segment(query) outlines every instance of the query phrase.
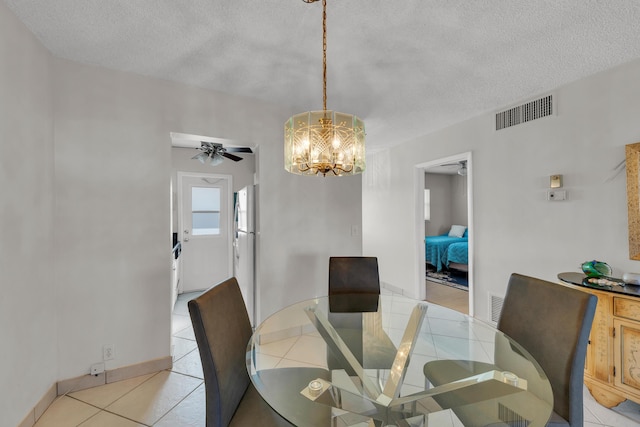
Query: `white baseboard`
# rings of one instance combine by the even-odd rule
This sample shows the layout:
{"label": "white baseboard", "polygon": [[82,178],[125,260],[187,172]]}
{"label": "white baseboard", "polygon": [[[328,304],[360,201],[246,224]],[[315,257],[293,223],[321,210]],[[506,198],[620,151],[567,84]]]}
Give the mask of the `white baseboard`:
{"label": "white baseboard", "polygon": [[90,375],[85,375],[65,380],[58,381],[57,394],[58,396],[73,392],[135,377],[172,368],[172,356],[165,357],[143,362],[136,364],[108,370],[96,376]]}
{"label": "white baseboard", "polygon": [[19,427],[32,427],[36,422],[42,415],[57,396],[56,389],[57,391],[57,384],[53,384],[45,393],[44,395],[18,426]]}
{"label": "white baseboard", "polygon": [[381,281],[381,288],[384,289],[388,290],[394,294],[400,295],[404,295],[404,289],[397,287],[386,282]]}
{"label": "white baseboard", "polygon": [[86,375],[59,381],[51,387],[17,427],[32,427],[56,398],[58,396],[64,395],[68,393],[111,383],[172,368],[172,356],[164,357],[143,362],[136,364],[108,370],[96,376],[90,375]]}

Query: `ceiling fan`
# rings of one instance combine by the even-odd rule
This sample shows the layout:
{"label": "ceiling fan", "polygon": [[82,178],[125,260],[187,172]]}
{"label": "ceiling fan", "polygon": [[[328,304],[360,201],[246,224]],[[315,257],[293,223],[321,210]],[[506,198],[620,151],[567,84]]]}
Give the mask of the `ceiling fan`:
{"label": "ceiling fan", "polygon": [[458,166],[459,168],[457,172],[458,175],[465,176],[467,175],[467,171],[466,160],[463,160],[455,163],[451,163],[440,165],[441,166]]}
{"label": "ceiling fan", "polygon": [[253,153],[251,148],[247,147],[224,147],[221,143],[217,143],[205,141],[201,141],[201,146],[196,149],[202,152],[191,158],[198,160],[204,164],[209,164],[213,166],[219,165],[226,158],[237,162],[243,159],[243,158],[229,153],[231,152],[246,153]]}

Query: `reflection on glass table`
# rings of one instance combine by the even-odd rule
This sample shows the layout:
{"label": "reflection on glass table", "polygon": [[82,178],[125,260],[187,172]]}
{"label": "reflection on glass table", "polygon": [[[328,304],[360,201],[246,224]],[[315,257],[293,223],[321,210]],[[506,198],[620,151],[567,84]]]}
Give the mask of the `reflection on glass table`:
{"label": "reflection on glass table", "polygon": [[[532,356],[515,342],[490,325],[449,309],[433,304],[397,296],[377,295],[342,295],[304,301],[285,308],[265,320],[256,330],[248,346],[247,367],[254,385],[264,399],[285,418],[297,426],[436,426],[463,425],[456,413],[473,413],[473,420],[464,418],[465,425],[545,425],[552,411],[553,397],[548,379]],[[495,369],[453,382],[432,386],[425,378],[423,371],[424,364],[434,360],[467,360],[493,364]],[[330,409],[331,419],[311,421],[298,407],[300,395],[314,403]],[[318,377],[318,367],[324,374]],[[286,371],[289,375],[277,375]]]}

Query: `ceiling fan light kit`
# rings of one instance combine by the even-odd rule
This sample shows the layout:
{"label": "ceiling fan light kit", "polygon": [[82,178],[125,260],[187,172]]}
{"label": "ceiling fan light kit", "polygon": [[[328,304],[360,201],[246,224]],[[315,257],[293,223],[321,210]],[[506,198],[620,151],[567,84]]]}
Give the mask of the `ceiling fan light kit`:
{"label": "ceiling fan light kit", "polygon": [[[326,0],[322,0],[323,12],[323,111],[311,111],[294,115],[286,121],[284,132],[284,167],[288,172],[300,175],[339,176],[361,174],[365,169],[365,133],[364,122],[354,115],[327,110],[327,102],[326,88],[327,84],[326,71],[326,53],[327,49],[326,34]],[[306,3],[313,3],[319,0],[302,0]]]}
{"label": "ceiling fan light kit", "polygon": [[203,152],[193,157],[193,159],[199,160],[202,164],[208,164],[212,166],[214,166],[218,165],[222,163],[223,159],[221,156],[212,156],[209,154]]}

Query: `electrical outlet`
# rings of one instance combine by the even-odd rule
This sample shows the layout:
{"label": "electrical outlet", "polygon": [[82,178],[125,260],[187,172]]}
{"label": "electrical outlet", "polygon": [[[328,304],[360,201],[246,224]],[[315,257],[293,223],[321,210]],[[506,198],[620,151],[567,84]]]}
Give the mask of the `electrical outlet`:
{"label": "electrical outlet", "polygon": [[98,363],[91,365],[90,370],[90,374],[96,376],[102,373],[104,373],[105,369],[105,365],[102,361],[101,363]]}
{"label": "electrical outlet", "polygon": [[103,359],[104,361],[111,360],[115,358],[115,349],[113,344],[107,344],[103,345]]}

